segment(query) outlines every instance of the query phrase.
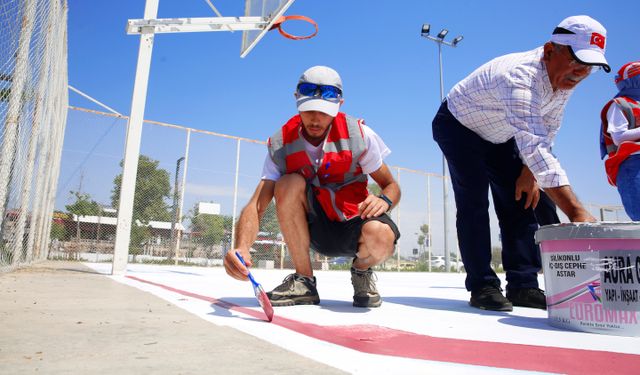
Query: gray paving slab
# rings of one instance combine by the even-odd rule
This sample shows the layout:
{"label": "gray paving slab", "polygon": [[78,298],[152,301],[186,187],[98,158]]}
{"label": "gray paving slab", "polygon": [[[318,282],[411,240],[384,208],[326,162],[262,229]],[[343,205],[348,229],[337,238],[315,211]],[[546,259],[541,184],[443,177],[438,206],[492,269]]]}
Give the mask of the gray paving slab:
{"label": "gray paving slab", "polygon": [[78,263],[68,262],[44,262],[31,267],[0,275],[0,374],[260,374],[343,374],[344,372],[283,349],[231,328],[212,324],[152,295],[114,281]]}

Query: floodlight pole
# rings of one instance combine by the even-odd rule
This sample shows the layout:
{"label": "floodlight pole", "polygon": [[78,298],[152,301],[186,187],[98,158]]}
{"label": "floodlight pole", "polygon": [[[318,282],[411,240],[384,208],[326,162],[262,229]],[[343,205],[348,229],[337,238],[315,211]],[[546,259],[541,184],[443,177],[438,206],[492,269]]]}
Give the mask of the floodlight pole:
{"label": "floodlight pole", "polygon": [[[422,28],[421,36],[426,38],[436,43],[438,47],[439,75],[440,85],[440,103],[444,100],[443,68],[442,59],[442,44],[452,47],[456,47],[463,37],[461,36],[456,37],[452,42],[445,42],[444,37],[448,34],[448,29],[442,29],[436,37],[429,35],[430,25],[425,23]],[[448,190],[447,181],[449,177],[446,158],[443,153],[442,157],[443,191],[443,210],[444,232],[444,250],[445,272],[450,272],[450,260],[448,234],[448,219],[449,215],[448,200]]]}

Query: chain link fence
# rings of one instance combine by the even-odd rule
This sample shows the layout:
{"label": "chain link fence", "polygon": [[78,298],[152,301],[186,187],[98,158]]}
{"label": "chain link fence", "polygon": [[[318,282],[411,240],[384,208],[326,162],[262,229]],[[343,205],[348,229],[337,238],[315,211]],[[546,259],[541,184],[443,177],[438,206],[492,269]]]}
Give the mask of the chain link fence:
{"label": "chain link fence", "polygon": [[49,234],[53,223],[51,219],[56,191],[68,101],[67,90],[67,4],[65,0],[2,0],[0,4],[0,120],[2,124],[0,152],[0,236],[0,271],[15,269],[21,265],[46,258],[49,244]]}
{"label": "chain link fence", "polygon": [[[145,121],[137,177],[128,262],[133,263],[178,264],[205,266],[220,266],[225,253],[230,249],[234,222],[252,195],[261,175],[266,149],[265,142],[215,133],[154,121]],[[111,262],[113,257],[122,166],[127,117],[75,107],[70,107],[54,220],[57,230],[52,232],[51,258]],[[443,186],[441,175],[397,166],[390,166],[402,189],[402,200],[390,214],[402,232],[395,256],[379,268],[390,270],[443,271],[442,257],[444,253]],[[281,235],[273,202],[260,222],[260,231],[252,249],[254,264],[262,268],[293,268]],[[351,259],[322,257],[318,254],[311,254],[314,269],[348,269]],[[449,241],[453,270],[459,270],[454,214],[449,225]],[[617,220],[625,220],[622,207],[605,207],[607,216],[617,215]],[[588,205],[595,217],[599,217],[602,206]],[[493,243],[499,245],[499,234],[494,234]],[[492,227],[497,228],[497,220],[492,215]],[[455,212],[451,201],[451,212]]]}
{"label": "chain link fence", "polygon": [[[252,195],[261,175],[266,149],[265,141],[241,138],[154,121],[145,121],[137,177],[129,256],[129,262],[166,264],[221,265],[223,256],[230,248],[234,222]],[[57,231],[52,231],[51,258],[111,262],[114,249],[122,167],[127,117],[70,106],[54,219]],[[431,252],[442,252],[442,180],[440,175],[391,166],[392,171],[401,184],[403,195],[401,202],[391,214],[402,232],[395,257],[384,267],[397,268],[400,263],[413,262]],[[254,262],[259,268],[289,268],[293,265],[281,236],[273,201],[262,219],[258,236],[252,249]],[[312,253],[313,268],[344,268],[351,260],[326,258]],[[450,229],[450,243],[455,243],[455,232]]]}

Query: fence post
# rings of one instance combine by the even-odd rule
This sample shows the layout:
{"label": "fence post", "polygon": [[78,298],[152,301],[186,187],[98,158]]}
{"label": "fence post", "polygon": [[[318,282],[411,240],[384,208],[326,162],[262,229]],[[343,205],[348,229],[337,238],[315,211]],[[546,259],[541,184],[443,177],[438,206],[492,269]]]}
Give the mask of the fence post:
{"label": "fence post", "polygon": [[431,265],[431,257],[432,239],[431,232],[432,234],[431,217],[431,198],[430,179],[430,175],[427,175],[427,206],[428,214],[427,219],[428,223],[427,244],[427,249],[428,257],[427,262],[428,272],[432,272]]}
{"label": "fence post", "polygon": [[233,200],[233,216],[232,220],[233,222],[232,226],[231,245],[232,252],[235,248],[235,233],[237,210],[238,188],[239,169],[240,151],[240,139],[237,139],[236,158],[236,165],[235,178]]}
{"label": "fence post", "polygon": [[[399,273],[400,269],[401,258],[400,254],[401,248],[399,242],[396,244],[397,258],[397,270]],[[399,232],[400,230],[400,210],[401,202],[398,202],[397,207],[396,205],[397,210],[396,215],[396,223],[398,227]],[[396,168],[397,182],[400,187],[400,168]]]}
{"label": "fence post", "polygon": [[[182,221],[182,216],[184,197],[185,191],[186,179],[188,168],[190,141],[191,129],[187,129],[187,136],[185,149],[184,164],[184,169],[182,177],[182,181],[180,187],[180,194],[178,202],[177,219],[177,223],[181,225]],[[179,225],[178,224],[176,241],[175,240],[176,263],[177,265],[177,255],[180,248],[182,232]]]}

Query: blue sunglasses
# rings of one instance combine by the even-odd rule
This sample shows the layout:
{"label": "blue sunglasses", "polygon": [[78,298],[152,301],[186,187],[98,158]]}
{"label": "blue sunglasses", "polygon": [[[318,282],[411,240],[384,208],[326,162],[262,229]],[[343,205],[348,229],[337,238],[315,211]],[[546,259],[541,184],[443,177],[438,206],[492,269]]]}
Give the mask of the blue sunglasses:
{"label": "blue sunglasses", "polygon": [[341,98],[342,94],[341,90],[335,86],[325,85],[319,85],[311,83],[300,83],[297,88],[298,93],[304,96],[320,96],[325,100]]}

